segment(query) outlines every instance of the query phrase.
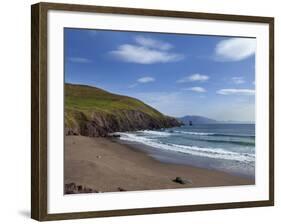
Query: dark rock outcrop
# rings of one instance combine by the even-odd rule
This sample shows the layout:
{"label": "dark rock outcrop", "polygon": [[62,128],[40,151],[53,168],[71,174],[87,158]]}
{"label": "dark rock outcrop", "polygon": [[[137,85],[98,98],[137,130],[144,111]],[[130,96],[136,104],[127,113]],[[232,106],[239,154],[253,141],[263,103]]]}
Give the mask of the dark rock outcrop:
{"label": "dark rock outcrop", "polygon": [[81,114],[79,117],[79,124],[73,127],[65,126],[65,135],[80,135],[94,137],[106,137],[109,133],[130,131],[143,130],[151,130],[164,128],[168,128],[182,125],[182,123],[176,119],[171,117],[165,116],[160,116],[154,117],[140,111],[134,110],[124,110],[120,111],[116,111],[116,114],[100,112],[93,112],[90,119],[80,119],[86,117]]}

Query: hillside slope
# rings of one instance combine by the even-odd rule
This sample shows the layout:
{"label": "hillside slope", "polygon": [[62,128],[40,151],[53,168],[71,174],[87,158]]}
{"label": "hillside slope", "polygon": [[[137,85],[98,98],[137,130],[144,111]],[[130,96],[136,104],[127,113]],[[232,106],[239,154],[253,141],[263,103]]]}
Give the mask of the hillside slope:
{"label": "hillside slope", "polygon": [[163,114],[139,100],[130,97],[113,94],[98,88],[83,85],[65,84],[65,135],[79,135],[95,137],[102,136],[106,136],[110,133],[121,131],[131,131],[147,129],[155,129],[172,127],[182,125],[179,121],[174,118],[163,115]]}

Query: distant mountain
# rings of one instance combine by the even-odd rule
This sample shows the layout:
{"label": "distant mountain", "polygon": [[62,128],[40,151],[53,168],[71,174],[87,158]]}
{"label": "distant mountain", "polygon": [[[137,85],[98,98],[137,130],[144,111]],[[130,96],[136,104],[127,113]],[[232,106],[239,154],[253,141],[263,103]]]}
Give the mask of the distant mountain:
{"label": "distant mountain", "polygon": [[206,124],[219,123],[219,121],[205,117],[201,116],[190,115],[192,116],[186,115],[188,116],[186,116],[179,118],[178,119],[184,123],[186,124],[190,124],[190,122],[193,124]]}
{"label": "distant mountain", "polygon": [[93,137],[106,136],[110,133],[116,132],[141,130],[148,129],[156,129],[173,127],[182,125],[182,123],[175,118],[167,116],[139,100],[131,97],[114,94],[95,87],[83,85],[65,84],[65,131],[66,135],[80,135]]}

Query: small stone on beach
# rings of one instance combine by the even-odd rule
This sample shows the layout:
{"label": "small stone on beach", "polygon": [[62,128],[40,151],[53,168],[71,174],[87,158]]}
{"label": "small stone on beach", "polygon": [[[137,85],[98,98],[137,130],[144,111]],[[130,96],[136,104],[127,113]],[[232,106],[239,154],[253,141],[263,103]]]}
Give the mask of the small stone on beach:
{"label": "small stone on beach", "polygon": [[180,184],[192,184],[193,183],[192,180],[188,179],[185,179],[180,177],[176,177],[173,181]]}
{"label": "small stone on beach", "polygon": [[126,191],[124,188],[118,187],[118,190],[121,191]]}

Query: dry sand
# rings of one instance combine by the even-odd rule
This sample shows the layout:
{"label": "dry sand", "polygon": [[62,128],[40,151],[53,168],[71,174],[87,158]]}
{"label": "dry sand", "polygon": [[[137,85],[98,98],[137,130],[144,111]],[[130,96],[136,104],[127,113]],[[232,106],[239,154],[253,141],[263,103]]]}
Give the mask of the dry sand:
{"label": "dry sand", "polygon": [[[87,187],[100,192],[113,192],[123,190],[129,191],[136,190],[144,190],[167,189],[182,188],[199,187],[245,185],[254,184],[254,180],[231,175],[227,173],[189,166],[163,163],[156,160],[149,156],[144,152],[136,149],[132,146],[118,143],[108,138],[94,138],[79,136],[65,136],[65,184],[73,183]],[[176,177],[180,177],[186,180],[186,184],[177,183],[173,181]]]}

